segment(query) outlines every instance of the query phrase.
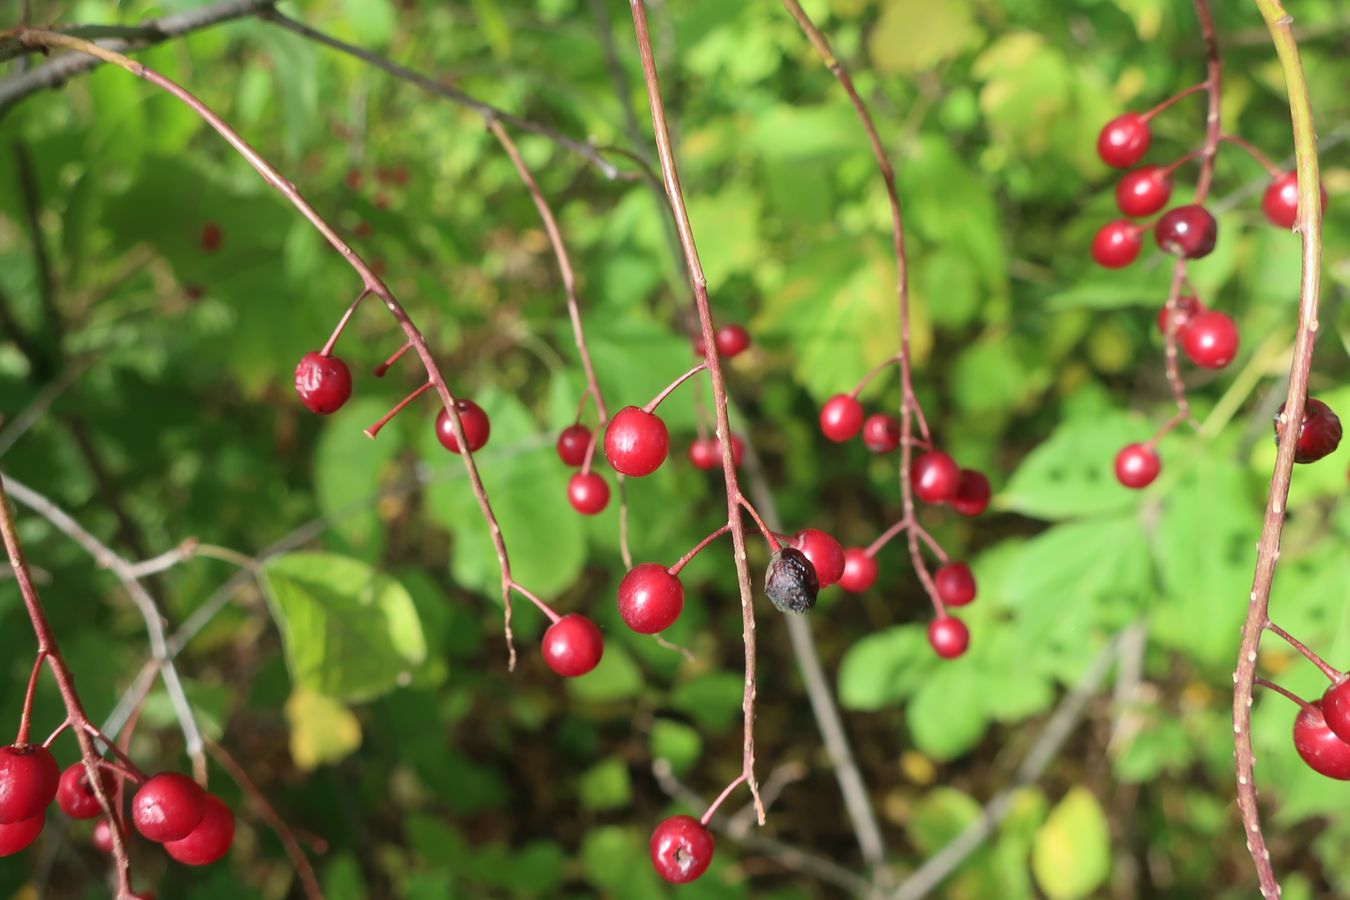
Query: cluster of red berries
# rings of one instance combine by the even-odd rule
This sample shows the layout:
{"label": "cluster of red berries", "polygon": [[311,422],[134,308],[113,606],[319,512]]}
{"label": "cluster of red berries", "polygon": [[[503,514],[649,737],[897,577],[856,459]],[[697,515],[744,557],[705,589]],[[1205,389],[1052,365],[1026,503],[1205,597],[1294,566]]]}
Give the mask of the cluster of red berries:
{"label": "cluster of red berries", "polygon": [[[47,747],[25,744],[0,748],[0,857],[12,855],[30,846],[44,827],[46,812],[53,800],[71,819],[84,820],[100,817],[102,810],[82,761],[61,772]],[[216,862],[228,852],[233,840],[236,821],[228,806],[187,777],[176,773],[160,773],[143,782],[132,799],[131,819],[136,828],[147,839],[162,844],[169,856],[184,864],[198,866]],[[93,838],[95,845],[106,852],[112,850],[112,825],[105,817],[95,827]],[[99,769],[99,779],[106,795],[115,797],[119,786],[117,773],[108,767]]]}

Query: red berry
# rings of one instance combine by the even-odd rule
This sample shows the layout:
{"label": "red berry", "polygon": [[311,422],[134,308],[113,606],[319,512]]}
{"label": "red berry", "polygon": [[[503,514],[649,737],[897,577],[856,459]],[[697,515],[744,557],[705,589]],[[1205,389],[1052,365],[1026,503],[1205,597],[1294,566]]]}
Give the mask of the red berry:
{"label": "red berry", "polygon": [[1206,256],[1214,249],[1217,238],[1217,221],[1203,206],[1191,204],[1176,207],[1163,214],[1155,224],[1154,235],[1158,246],[1166,252],[1188,259],[1197,259]]}
{"label": "red berry", "polygon": [[[689,461],[697,468],[704,470],[709,470],[721,467],[721,456],[720,443],[715,437],[700,437],[691,442],[688,452]],[[743,459],[745,448],[744,442],[738,435],[733,435],[731,439],[732,447],[733,465],[739,467]]]}
{"label": "red berry", "polygon": [[751,341],[749,333],[744,327],[738,324],[731,324],[719,328],[714,335],[715,345],[720,355],[730,358],[734,357],[746,350],[750,345]]}
{"label": "red berry", "polygon": [[92,834],[91,841],[93,846],[100,851],[106,853],[111,853],[113,849],[113,834],[112,827],[107,819],[100,819],[95,825]]}
{"label": "red berry", "polygon": [[1297,752],[1309,767],[1327,777],[1339,780],[1350,780],[1350,743],[1341,740],[1330,728],[1322,713],[1320,701],[1314,701],[1309,708],[1304,708],[1296,718],[1293,728],[1293,737]]}
{"label": "red berry", "polygon": [[1327,725],[1336,736],[1344,742],[1350,735],[1350,679],[1343,675],[1341,679],[1327,689],[1321,700],[1321,709]]}
{"label": "red berry", "polygon": [[969,517],[978,516],[986,510],[991,500],[991,487],[987,477],[977,470],[961,469],[956,495],[950,501],[953,509],[961,515]]}
{"label": "red berry", "polygon": [[819,587],[823,588],[838,582],[844,573],[846,563],[843,549],[837,540],[827,533],[816,529],[807,528],[796,533],[789,545],[800,550],[810,563],[816,572]]}
{"label": "red berry", "polygon": [[1135,165],[1146,153],[1151,141],[1151,132],[1148,124],[1142,115],[1131,113],[1125,113],[1109,121],[1103,128],[1099,135],[1097,147],[1100,158],[1108,165],[1117,168],[1128,168]]}
{"label": "red berry", "polygon": [[1141,489],[1154,481],[1161,469],[1161,461],[1155,450],[1148,446],[1138,443],[1127,445],[1117,455],[1115,461],[1115,472],[1117,480],[1126,488]]}
{"label": "red berry", "polygon": [[901,424],[895,417],[886,414],[878,413],[867,417],[862,426],[862,440],[867,449],[874,453],[883,454],[891,452],[898,447],[901,439]]}
{"label": "red berry", "polygon": [[578,472],[570,478],[568,486],[568,499],[574,510],[584,515],[596,515],[606,508],[610,495],[610,489],[602,476],[594,472],[582,473]]}
{"label": "red berry", "polygon": [[169,772],[152,776],[136,793],[132,802],[132,819],[138,831],[149,840],[162,843],[186,838],[202,820],[206,810],[206,793],[191,779],[181,774]]}
{"label": "red berry", "polygon": [[542,643],[542,651],[546,663],[557,674],[564,677],[576,677],[588,673],[597,666],[603,653],[603,640],[600,630],[591,620],[577,613],[565,615],[546,630]]}
{"label": "red berry", "polygon": [[341,359],[335,356],[325,356],[314,350],[303,356],[296,368],[294,378],[295,388],[303,403],[310,411],[319,414],[330,414],[341,408],[352,394],[352,381],[349,369]]}
{"label": "red berry", "polygon": [[203,227],[200,238],[200,244],[203,250],[209,253],[213,253],[220,248],[222,241],[222,231],[219,225],[214,222],[206,222]]}
{"label": "red berry", "polygon": [[0,749],[0,824],[6,825],[24,822],[41,815],[56,795],[60,775],[60,771],[53,756],[44,746],[27,744],[22,746],[12,745]]}
{"label": "red berry", "polygon": [[[701,333],[696,333],[693,338],[693,346],[695,354],[700,357],[706,356],[706,344]],[[714,340],[716,339],[716,335],[714,335]]]}
{"label": "red berry", "polygon": [[[1314,398],[1308,398],[1305,402],[1303,420],[1299,433],[1295,457],[1296,463],[1309,463],[1319,460],[1333,452],[1338,446],[1342,436],[1342,427],[1338,417],[1326,404]],[[1282,403],[1274,419],[1275,439],[1278,447],[1282,434],[1285,404]]]}
{"label": "red berry", "polygon": [[[1194,295],[1182,295],[1177,298],[1176,304],[1177,322],[1177,334],[1181,335],[1194,317],[1207,309]],[[1156,322],[1159,332],[1165,335],[1168,329],[1169,317],[1166,304],[1159,309]]]}
{"label": "red berry", "polygon": [[30,846],[41,832],[45,822],[45,810],[31,818],[13,823],[0,824],[0,858],[10,856],[20,852]]}
{"label": "red berry", "polygon": [[943,565],[934,573],[934,581],[939,597],[944,604],[951,606],[964,606],[973,601],[976,595],[976,582],[968,565],[962,561]]}
{"label": "red berry", "polygon": [[187,836],[179,840],[166,842],[164,846],[166,852],[178,862],[194,866],[208,865],[224,857],[230,848],[235,830],[235,818],[229,807],[214,795],[204,794],[204,814],[199,823]]}
{"label": "red berry", "polygon": [[931,621],[928,627],[928,640],[935,652],[944,659],[953,659],[963,655],[969,644],[969,630],[959,619],[948,616],[942,616]]}
{"label": "red berry", "polygon": [[[475,452],[485,446],[490,436],[490,421],[485,411],[471,400],[461,399],[456,401],[456,407],[470,452]],[[443,406],[438,412],[435,422],[436,436],[444,448],[455,453],[460,453],[459,444],[452,430],[450,418]]]}
{"label": "red berry", "polygon": [[669,447],[669,436],[665,423],[657,416],[632,405],[618,411],[609,422],[604,438],[605,455],[614,469],[623,474],[636,477],[645,476],[655,471],[665,461]]}
{"label": "red berry", "polygon": [[929,451],[922,454],[914,460],[911,469],[911,484],[916,496],[925,502],[937,504],[947,502],[956,496],[960,481],[960,469],[949,455],[940,451]]}
{"label": "red berry", "polygon": [[685,884],[698,879],[708,868],[714,854],[714,840],[710,833],[698,820],[686,815],[677,815],[662,821],[653,832],[650,843],[651,858],[654,868],[663,879],[672,884]]}
{"label": "red berry", "polygon": [[1118,207],[1123,214],[1133,217],[1142,217],[1152,215],[1166,206],[1172,192],[1172,183],[1169,175],[1160,166],[1151,165],[1138,168],[1124,175],[1117,184],[1115,194]]}
{"label": "red berry", "polygon": [[662,565],[654,563],[644,563],[636,566],[625,575],[618,588],[618,607],[622,618],[631,629],[642,634],[655,634],[669,627],[680,615],[684,602],[684,591],[679,578]]}
{"label": "red berry", "polygon": [[819,420],[822,433],[831,441],[844,442],[856,435],[862,426],[864,416],[862,406],[852,395],[838,394],[830,398],[821,409]]}
{"label": "red berry", "polygon": [[1101,227],[1093,239],[1091,250],[1092,258],[1101,266],[1112,269],[1125,267],[1134,261],[1139,255],[1142,245],[1139,228],[1128,221],[1117,220],[1109,222]]}
{"label": "red berry", "polygon": [[[1272,180],[1263,195],[1262,206],[1264,214],[1273,225],[1284,228],[1292,228],[1296,219],[1298,198],[1297,177],[1296,172],[1288,172]],[[1324,186],[1320,189],[1321,211],[1325,212],[1328,202],[1327,193]]]}
{"label": "red berry", "polygon": [[851,593],[861,593],[871,588],[878,576],[878,565],[874,557],[868,556],[863,548],[852,547],[844,550],[844,571],[838,583],[842,589]]}
{"label": "red berry", "polygon": [[557,439],[556,448],[559,456],[563,463],[569,466],[580,466],[583,462],[591,441],[591,432],[586,426],[579,424],[573,424],[562,431]]}
{"label": "red berry", "polygon": [[[83,762],[76,762],[70,766],[61,774],[56,799],[58,804],[64,813],[73,819],[91,819],[103,812],[88,777]],[[116,786],[116,778],[109,769],[99,768],[99,778],[105,793],[111,798]]]}
{"label": "red berry", "polygon": [[1192,317],[1181,337],[1181,347],[1189,359],[1195,364],[1204,368],[1219,369],[1227,365],[1235,356],[1239,343],[1239,335],[1233,320],[1221,312],[1207,310]]}

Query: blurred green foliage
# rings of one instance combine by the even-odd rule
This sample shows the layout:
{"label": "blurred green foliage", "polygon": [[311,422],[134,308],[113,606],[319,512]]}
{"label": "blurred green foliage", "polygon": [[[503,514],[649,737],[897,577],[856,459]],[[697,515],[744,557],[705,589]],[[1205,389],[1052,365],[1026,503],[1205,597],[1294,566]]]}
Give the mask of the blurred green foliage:
{"label": "blurred green foliage", "polygon": [[[550,251],[529,198],[478,117],[261,21],[238,21],[139,54],[223,114],[389,277],[453,379],[492,414],[492,443],[477,455],[522,584],[603,624],[609,645],[596,673],[562,686],[531,650],[544,624],[526,603],[514,618],[522,665],[506,672],[495,559],[461,466],[433,441],[429,399],[368,441],[360,431],[419,381],[411,360],[378,383],[367,374],[402,341],[384,311],[368,304],[338,348],[356,372],[357,398],[330,420],[306,416],[288,387],[294,361],[321,343],[359,286],[348,267],[209,130],[174,100],[109,69],[25,101],[0,121],[0,293],[35,349],[0,342],[0,409],[8,420],[81,359],[90,365],[0,462],[130,557],[154,556],[190,536],[255,555],[319,517],[304,553],[279,558],[189,645],[180,663],[194,707],[291,824],[328,842],[316,864],[329,897],[669,897],[645,860],[648,830],[673,804],[650,774],[658,756],[699,793],[713,795],[740,767],[740,621],[728,551],[718,544],[685,570],[690,603],[668,637],[695,652],[691,661],[624,630],[611,600],[620,574],[616,508],[582,521],[568,508],[552,436],[572,419],[581,383]],[[1299,242],[1260,219],[1261,168],[1229,147],[1217,166],[1220,247],[1189,276],[1206,302],[1236,316],[1245,346],[1226,373],[1188,373],[1199,424],[1163,442],[1164,475],[1140,495],[1116,486],[1110,458],[1171,414],[1154,317],[1170,270],[1152,253],[1122,273],[1093,269],[1086,247],[1112,209],[1112,180],[1092,151],[1099,126],[1122,109],[1144,109],[1201,78],[1202,56],[1190,4],[1157,0],[818,0],[805,4],[852,67],[898,169],[909,240],[918,390],[941,443],[994,479],[996,507],[976,522],[925,510],[932,532],[978,573],[970,653],[940,665],[922,639],[929,610],[898,543],[884,553],[878,586],[860,599],[826,591],[811,621],[901,875],[976,819],[1061,695],[1122,627],[1146,624],[1138,682],[1100,700],[1041,785],[1016,792],[1011,816],[944,887],[944,897],[1249,897],[1255,890],[1233,802],[1229,682],[1273,449],[1268,432],[1293,331]],[[898,346],[888,208],[864,139],[841,92],[776,3],[653,3],[655,43],[717,319],[749,323],[756,347],[730,365],[734,426],[753,437],[789,527],[827,527],[848,544],[866,543],[898,516],[894,463],[817,437],[814,409]],[[625,6],[617,0],[318,0],[288,5],[300,19],[565,133],[649,152],[645,104]],[[688,365],[687,290],[655,195],[641,179],[614,181],[541,136],[518,134],[522,151],[556,209],[577,266],[590,346],[610,407],[644,401]],[[760,775],[787,761],[811,766],[770,811],[768,834],[858,869],[861,864],[776,612],[760,612]],[[1344,414],[1350,248],[1346,11],[1336,0],[1295,0],[1332,202],[1326,220],[1326,304],[1314,392]],[[141,623],[109,575],[27,512],[20,521],[54,623],[91,712],[106,715],[147,657]],[[1263,697],[1255,714],[1259,777],[1287,898],[1350,893],[1348,790],[1304,769],[1290,746],[1291,705]],[[1273,608],[1277,620],[1339,664],[1350,658],[1345,450],[1297,472]],[[632,539],[638,560],[675,560],[721,517],[720,483],[682,461],[707,392],[685,388],[662,407],[676,440],[671,464],[628,488]],[[1291,150],[1282,79],[1253,5],[1222,4],[1225,125],[1281,160]],[[161,898],[282,897],[297,889],[277,838],[249,813],[228,866],[188,872],[139,847],[137,867]],[[800,899],[837,891],[723,838],[709,874],[680,897]],[[33,643],[12,584],[0,583],[0,723],[16,718]],[[68,841],[49,826],[51,895],[100,897],[102,861],[78,826]],[[151,579],[171,623],[183,622],[231,572],[202,558]],[[202,4],[196,0],[35,3],[35,21],[122,23]],[[131,752],[149,768],[186,766],[169,704],[154,692]],[[13,146],[35,161],[40,233],[53,258],[56,319],[44,302]],[[1200,101],[1187,100],[1157,120],[1152,160],[1174,159],[1200,140]],[[1290,689],[1313,695],[1321,675],[1273,641],[1261,664]],[[40,853],[0,861],[0,896],[33,882]],[[37,730],[59,723],[59,698],[44,682]],[[866,401],[894,408],[899,388],[882,380]],[[211,783],[240,809],[243,795],[218,771]],[[199,242],[208,221],[224,236],[215,253]]]}

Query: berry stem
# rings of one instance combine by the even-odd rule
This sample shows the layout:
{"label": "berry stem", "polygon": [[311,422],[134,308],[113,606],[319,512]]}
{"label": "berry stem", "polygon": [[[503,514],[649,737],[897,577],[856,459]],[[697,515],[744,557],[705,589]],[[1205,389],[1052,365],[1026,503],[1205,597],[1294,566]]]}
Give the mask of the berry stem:
{"label": "berry stem", "polygon": [[1283,173],[1266,155],[1250,142],[1240,136],[1232,134],[1221,134],[1219,140],[1231,144],[1242,149],[1264,168],[1271,177],[1278,177]]}
{"label": "berry stem", "polygon": [[515,581],[512,581],[509,587],[525,597],[538,607],[551,622],[556,624],[562,617],[533,593]]}
{"label": "berry stem", "polygon": [[1291,692],[1279,685],[1264,678],[1255,677],[1252,684],[1275,692],[1297,704],[1304,710],[1313,710],[1314,708],[1311,703]]}
{"label": "berry stem", "polygon": [[903,518],[889,527],[883,532],[864,550],[864,554],[869,558],[873,557],[895,537],[910,527],[913,519]]}
{"label": "berry stem", "polygon": [[748,498],[740,497],[740,503],[756,524],[765,540],[771,552],[777,553],[781,548],[780,536],[768,527]]}
{"label": "berry stem", "polygon": [[1146,122],[1181,100],[1207,88],[1210,83],[1207,79],[1173,95],[1140,116]]}
{"label": "berry stem", "polygon": [[71,724],[70,720],[67,717],[42,743],[42,747],[50,747],[54,740],[67,730]]}
{"label": "berry stem", "polygon": [[387,372],[413,345],[411,341],[407,341],[389,357],[375,368],[373,372],[374,376],[381,379]]}
{"label": "berry stem", "polygon": [[913,531],[916,532],[921,541],[926,544],[937,558],[941,564],[946,565],[949,561],[949,557],[937,541],[926,529],[916,523],[913,527]]}
{"label": "berry stem", "polygon": [[1326,662],[1314,651],[1268,618],[1264,624],[1264,628],[1274,633],[1282,639],[1317,667],[1333,684],[1341,678],[1342,673]]}
{"label": "berry stem", "polygon": [[329,338],[319,353],[325,357],[330,356],[334,346],[349,323],[357,308],[363,299],[372,292],[368,284],[361,291],[349,306],[335,327]]}
{"label": "berry stem", "polygon": [[17,736],[14,743],[19,746],[27,745],[30,735],[32,711],[38,681],[47,653],[40,649],[35,655],[35,660],[26,689]]}
{"label": "berry stem", "polygon": [[732,780],[712,802],[700,818],[700,823],[706,828],[712,817],[727,798],[740,784],[746,781],[747,777],[746,773],[743,772]]}
{"label": "berry stem", "polygon": [[[1320,287],[1322,222],[1317,141],[1307,83],[1289,16],[1279,0],[1255,0],[1274,44],[1285,79],[1291,115],[1299,198],[1295,230],[1301,234],[1302,249],[1298,325],[1290,367],[1284,412],[1294,422],[1302,421],[1318,321]],[[1270,900],[1280,897],[1280,889],[1260,825],[1260,815],[1253,772],[1254,760],[1251,737],[1251,702],[1259,643],[1269,619],[1270,592],[1277,564],[1297,441],[1282,441],[1277,450],[1260,539],[1248,611],[1245,619],[1234,678],[1233,718],[1236,761],[1237,796],[1251,857],[1256,868],[1262,895]]]}
{"label": "berry stem", "polygon": [[849,393],[850,397],[856,398],[876,376],[890,367],[900,362],[902,358],[901,354],[897,354],[883,361],[867,373]]}
{"label": "berry stem", "polygon": [[[374,423],[362,432],[371,439],[375,439],[384,426],[408,405],[428,390],[435,386],[431,381],[427,381],[412,391]],[[466,445],[460,443],[461,447]]]}
{"label": "berry stem", "polygon": [[708,363],[706,359],[678,377],[647,404],[642,408],[642,412],[653,413],[665,399],[676,389],[687,380],[696,374],[708,368]]}
{"label": "berry stem", "polygon": [[693,558],[713,541],[730,531],[730,524],[725,524],[704,538],[690,550],[678,561],[666,570],[672,575],[677,575]]}

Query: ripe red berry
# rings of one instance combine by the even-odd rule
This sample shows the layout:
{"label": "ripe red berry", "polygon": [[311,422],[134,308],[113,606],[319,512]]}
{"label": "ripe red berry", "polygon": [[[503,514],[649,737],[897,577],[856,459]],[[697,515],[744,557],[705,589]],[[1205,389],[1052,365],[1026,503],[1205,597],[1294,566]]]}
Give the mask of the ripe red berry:
{"label": "ripe red berry", "polygon": [[1124,175],[1116,185],[1115,194],[1118,207],[1123,214],[1133,217],[1142,217],[1152,215],[1165,207],[1171,195],[1172,185],[1170,176],[1160,166],[1151,165],[1138,168]]}
{"label": "ripe red berry", "polygon": [[950,501],[953,509],[961,515],[969,517],[978,516],[986,510],[991,500],[991,487],[987,477],[977,470],[961,469],[956,495]]}
{"label": "ripe red berry", "polygon": [[634,406],[629,406],[618,411],[609,422],[604,438],[605,455],[614,469],[623,474],[636,477],[645,476],[655,471],[665,461],[669,447],[669,434],[663,421],[657,416]]}
{"label": "ripe red berry", "polygon": [[[1262,206],[1265,217],[1275,226],[1285,228],[1292,228],[1296,219],[1298,198],[1297,177],[1296,172],[1288,172],[1272,180],[1263,195]],[[1320,188],[1321,211],[1325,212],[1328,202],[1327,193],[1324,186]]]}
{"label": "ripe red berry", "polygon": [[557,674],[564,677],[576,677],[588,673],[597,666],[603,653],[603,640],[600,630],[590,619],[576,613],[564,616],[548,628],[542,640],[542,651],[546,663]]}
{"label": "ripe red berry", "polygon": [[1097,147],[1100,158],[1108,165],[1117,168],[1128,168],[1138,163],[1148,150],[1151,140],[1151,132],[1148,124],[1144,117],[1135,113],[1125,113],[1109,121],[1103,128],[1099,135]]}
{"label": "ripe red berry", "polygon": [[112,827],[107,819],[100,819],[95,825],[92,832],[91,842],[95,849],[105,853],[111,853],[113,848],[113,837]]}
{"label": "ripe red berry", "polygon": [[1239,334],[1232,319],[1223,313],[1212,310],[1206,310],[1192,317],[1181,337],[1181,348],[1193,363],[1204,368],[1219,369],[1227,365],[1235,357],[1239,343]]}
{"label": "ripe red berry", "polygon": [[[700,437],[691,442],[688,452],[689,459],[694,466],[702,470],[709,470],[721,467],[721,456],[720,443],[715,437]],[[733,465],[739,467],[743,459],[745,448],[744,442],[738,435],[732,435],[731,441],[732,449]]]}
{"label": "ripe red berry", "polygon": [[898,448],[901,438],[901,423],[894,417],[886,414],[878,413],[867,417],[862,426],[862,440],[867,449],[878,454],[888,453]]}
{"label": "ripe red berry", "polygon": [[[1338,417],[1326,404],[1314,398],[1307,398],[1295,454],[1295,463],[1309,463],[1319,460],[1333,452],[1338,446],[1342,436],[1342,427]],[[1274,419],[1275,439],[1278,447],[1282,436],[1285,404],[1282,403]]]}
{"label": "ripe red berry", "polygon": [[663,879],[672,884],[686,884],[699,878],[708,868],[714,853],[714,840],[709,831],[695,818],[684,815],[677,815],[662,821],[653,832],[650,843],[650,853],[654,868]]}
{"label": "ripe red berry", "polygon": [[861,593],[871,588],[878,576],[878,564],[874,557],[868,556],[863,548],[850,547],[844,550],[844,571],[838,583],[842,589],[851,593]]}
{"label": "ripe red berry", "polygon": [[0,824],[6,825],[24,822],[42,814],[56,795],[60,775],[60,771],[53,756],[46,748],[39,745],[24,744],[0,748]]}
{"label": "ripe red berry", "polygon": [[136,793],[132,801],[132,819],[138,831],[149,840],[162,843],[186,838],[202,820],[206,810],[206,792],[191,779],[178,773],[167,772],[157,774],[144,783]]}
{"label": "ripe red berry", "polygon": [[963,562],[954,562],[942,566],[934,573],[934,581],[939,597],[944,604],[951,606],[964,606],[973,601],[976,595],[976,582],[968,565]]}
{"label": "ripe red berry", "polygon": [[18,853],[30,846],[41,832],[45,822],[45,810],[28,819],[6,824],[0,824],[0,858],[7,857]]}
{"label": "ripe red berry", "polygon": [[[1205,311],[1206,307],[1193,295],[1182,295],[1177,298],[1176,306],[1177,320],[1177,334],[1181,335],[1195,316]],[[1159,309],[1156,321],[1159,332],[1165,335],[1168,329],[1169,317],[1166,304]]]}
{"label": "ripe red berry", "polygon": [[596,515],[606,508],[610,495],[610,489],[602,476],[594,472],[583,473],[579,472],[570,477],[568,488],[568,499],[574,510],[584,515]]}
{"label": "ripe red berry", "polygon": [[1094,237],[1091,248],[1092,258],[1101,266],[1113,269],[1125,267],[1134,261],[1139,255],[1142,245],[1139,228],[1130,222],[1122,220],[1116,220],[1107,223],[1101,227]]}
{"label": "ripe red berry", "polygon": [[556,448],[559,456],[563,463],[569,466],[580,466],[583,462],[591,441],[591,432],[586,426],[579,424],[573,424],[562,431],[557,439]]}
{"label": "ripe red berry", "polygon": [[677,620],[684,605],[684,592],[680,579],[658,563],[642,563],[630,570],[621,581],[618,590],[618,606],[621,617],[633,631],[643,634],[655,634],[667,628]]}
{"label": "ripe red berry", "polygon": [[204,814],[198,825],[185,837],[180,840],[165,842],[164,850],[175,860],[186,865],[199,866],[211,864],[224,857],[232,845],[235,829],[235,821],[233,813],[226,804],[213,795],[207,793],[204,797]]}
{"label": "ripe red berry", "polygon": [[846,563],[843,549],[837,540],[827,533],[817,529],[807,528],[796,533],[791,542],[791,546],[801,551],[816,572],[819,587],[823,588],[838,582],[843,575]]}
{"label": "ripe red berry", "polygon": [[1346,738],[1350,738],[1350,678],[1343,675],[1340,680],[1329,687],[1324,694],[1321,701],[1321,709],[1327,725],[1340,740],[1350,743]]}
{"label": "ripe red berry", "polygon": [[203,250],[209,253],[213,253],[220,248],[222,241],[222,231],[219,225],[214,222],[206,222],[203,227],[200,238],[200,244]]}
{"label": "ripe red berry", "polygon": [[[490,436],[490,421],[485,411],[471,400],[461,399],[455,401],[470,453],[475,452],[485,446]],[[435,434],[444,448],[455,453],[460,453],[459,443],[453,432],[449,415],[443,406],[439,411],[435,420]]]}
{"label": "ripe red berry", "polygon": [[1117,454],[1115,461],[1115,472],[1117,480],[1127,488],[1140,489],[1152,483],[1159,473],[1161,468],[1160,458],[1154,449],[1143,444],[1129,444]]}
{"label": "ripe red berry", "polygon": [[864,416],[862,406],[852,395],[838,394],[830,398],[821,409],[819,420],[821,431],[831,441],[844,442],[856,435],[862,426]]}
{"label": "ripe red berry", "polygon": [[296,368],[294,376],[295,388],[303,403],[310,411],[319,414],[330,414],[341,408],[352,394],[352,381],[350,371],[344,362],[336,356],[325,356],[314,350],[303,356]]}
{"label": "ripe red berry", "polygon": [[[88,777],[83,762],[76,762],[61,773],[56,799],[59,806],[66,815],[77,820],[93,818],[101,814],[102,810]],[[99,772],[99,779],[106,794],[111,798],[116,786],[115,776],[110,770],[101,768]]]}
{"label": "ripe red berry", "polygon": [[947,502],[956,496],[960,481],[960,469],[949,455],[940,451],[928,451],[913,460],[911,471],[911,484],[915,495],[925,502],[937,504]]}
{"label": "ripe red berry", "polygon": [[1217,221],[1202,205],[1190,204],[1173,208],[1162,215],[1155,224],[1154,235],[1158,246],[1166,252],[1188,259],[1197,259],[1206,256],[1214,249],[1217,238]]}
{"label": "ripe red berry", "polygon": [[1341,740],[1329,727],[1322,713],[1320,701],[1314,701],[1309,708],[1304,708],[1294,721],[1293,738],[1297,752],[1309,767],[1327,777],[1339,780],[1350,780],[1350,743]]}
{"label": "ripe red berry", "polygon": [[963,655],[969,644],[969,632],[964,623],[954,617],[942,616],[931,621],[928,627],[928,640],[935,652],[944,659],[953,659]]}
{"label": "ripe red berry", "polygon": [[750,345],[751,339],[747,330],[739,324],[724,325],[715,332],[714,339],[716,348],[721,355],[728,358],[734,357],[746,350]]}

